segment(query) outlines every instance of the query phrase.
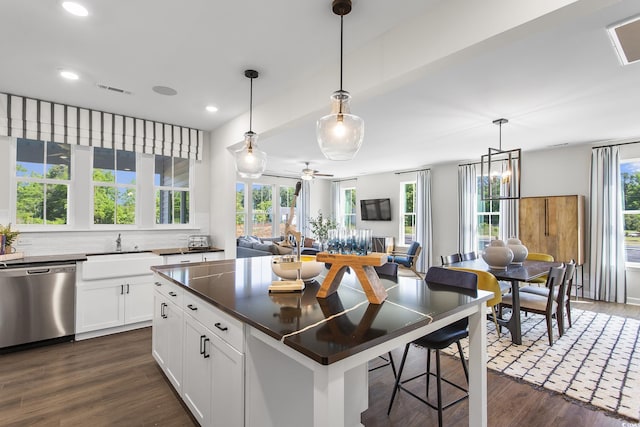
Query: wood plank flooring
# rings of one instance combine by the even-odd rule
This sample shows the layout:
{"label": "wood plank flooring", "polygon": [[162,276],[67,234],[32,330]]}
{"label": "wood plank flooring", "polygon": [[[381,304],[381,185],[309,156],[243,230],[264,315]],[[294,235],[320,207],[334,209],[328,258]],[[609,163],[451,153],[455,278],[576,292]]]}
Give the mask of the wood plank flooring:
{"label": "wood plank flooring", "polygon": [[[137,330],[79,342],[65,343],[0,355],[0,426],[192,426],[197,425],[160,371],[151,355],[151,328]],[[621,427],[625,421],[568,400],[562,397],[489,371],[488,378],[488,402],[489,426],[584,426]],[[397,398],[390,417],[386,413],[394,377],[389,366],[370,372],[370,407],[361,418],[366,427],[399,426],[403,427],[437,425],[437,413],[404,393]],[[573,307],[606,312],[640,319],[640,307],[600,303],[576,302]],[[448,426],[468,426],[468,404],[464,402],[444,411],[444,424]],[[445,376],[464,382],[459,361],[445,356],[443,360],[443,371]],[[425,351],[413,348],[410,354],[406,371],[424,369]],[[402,349],[394,351],[395,360],[400,360]]]}

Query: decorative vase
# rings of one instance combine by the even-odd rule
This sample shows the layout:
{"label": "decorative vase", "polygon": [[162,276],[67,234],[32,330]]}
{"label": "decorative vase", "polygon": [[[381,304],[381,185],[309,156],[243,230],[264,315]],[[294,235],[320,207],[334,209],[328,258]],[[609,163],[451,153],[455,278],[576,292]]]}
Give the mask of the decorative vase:
{"label": "decorative vase", "polygon": [[493,269],[506,270],[507,266],[512,262],[514,255],[511,249],[505,245],[505,243],[501,240],[498,239],[491,241],[490,245],[486,247],[484,252],[482,253],[482,257],[492,270]]}
{"label": "decorative vase", "polygon": [[518,238],[513,237],[507,240],[507,245],[509,249],[513,252],[513,257],[512,264],[521,265],[526,258],[528,254],[528,249],[522,243]]}

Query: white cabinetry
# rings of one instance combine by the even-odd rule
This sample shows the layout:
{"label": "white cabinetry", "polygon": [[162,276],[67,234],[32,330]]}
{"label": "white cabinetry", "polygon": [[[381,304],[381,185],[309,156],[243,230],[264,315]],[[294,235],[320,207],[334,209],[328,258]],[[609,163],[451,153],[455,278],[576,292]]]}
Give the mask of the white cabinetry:
{"label": "white cabinetry", "polygon": [[164,255],[164,264],[176,264],[196,262],[201,262],[219,260],[224,260],[224,251],[218,251],[216,252],[196,252],[180,254],[168,255]]}
{"label": "white cabinetry", "polygon": [[[170,289],[175,293],[175,285],[156,276],[156,312],[153,325],[153,355],[163,369],[189,409],[202,426],[244,426],[244,355],[243,350],[244,334],[244,324],[186,291],[175,297],[182,304],[182,332],[180,337],[176,337],[176,327],[172,332],[168,332],[166,325],[173,314],[169,311],[174,305],[172,301],[167,301],[166,290]],[[171,372],[170,353],[171,346],[183,350],[180,371],[174,366]],[[174,354],[173,361],[179,359]],[[169,320],[161,315],[169,316]]]}
{"label": "white cabinetry", "polygon": [[156,282],[157,289],[154,295],[154,309],[152,335],[152,355],[163,370],[175,389],[180,393],[182,388],[183,342],[183,312],[179,304],[181,298],[182,290],[176,286],[168,283]]}
{"label": "white cabinetry", "polygon": [[149,266],[162,264],[162,257],[149,253],[89,256],[87,260],[78,264],[78,270],[76,288],[76,339],[83,339],[148,326],[153,316],[153,275]]}

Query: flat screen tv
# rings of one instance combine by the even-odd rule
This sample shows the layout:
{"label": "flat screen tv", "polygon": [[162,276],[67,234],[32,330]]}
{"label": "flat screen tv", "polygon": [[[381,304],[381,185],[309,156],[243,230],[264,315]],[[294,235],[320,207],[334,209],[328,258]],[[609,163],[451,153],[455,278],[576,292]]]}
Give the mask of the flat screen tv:
{"label": "flat screen tv", "polygon": [[391,221],[391,215],[390,198],[383,198],[381,199],[364,199],[360,200],[361,215],[361,219],[370,221],[374,220],[381,221]]}

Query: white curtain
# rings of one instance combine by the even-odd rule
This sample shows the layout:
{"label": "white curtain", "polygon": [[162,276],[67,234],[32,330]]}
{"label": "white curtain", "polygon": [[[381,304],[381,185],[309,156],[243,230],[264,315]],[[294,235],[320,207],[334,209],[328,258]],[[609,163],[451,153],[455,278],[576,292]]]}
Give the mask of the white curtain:
{"label": "white curtain", "polygon": [[424,170],[417,173],[416,192],[416,240],[421,243],[422,249],[416,264],[417,271],[424,272],[432,265],[432,221],[431,198],[431,170]]}
{"label": "white curtain", "polygon": [[622,210],[622,184],[620,174],[620,161],[619,146],[594,148],[592,151],[591,170],[590,216],[591,220],[590,231],[591,248],[590,255],[590,279],[594,292],[594,299],[611,302],[626,303],[625,261],[624,246],[624,222]]}
{"label": "white curtain", "polygon": [[458,249],[460,253],[464,253],[477,250],[477,169],[475,164],[458,165],[458,202],[459,214]]}
{"label": "white curtain", "polygon": [[331,195],[330,193],[331,201],[331,213],[334,218],[338,224],[342,224],[342,219],[340,213],[340,191],[341,187],[339,181],[335,181],[331,183]]}

